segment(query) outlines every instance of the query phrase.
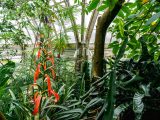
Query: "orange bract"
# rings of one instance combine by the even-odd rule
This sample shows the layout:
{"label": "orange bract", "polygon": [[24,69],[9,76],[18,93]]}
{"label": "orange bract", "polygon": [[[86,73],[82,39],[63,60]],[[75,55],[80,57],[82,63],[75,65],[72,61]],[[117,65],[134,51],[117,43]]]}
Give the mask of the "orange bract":
{"label": "orange bract", "polygon": [[53,90],[50,91],[52,95],[53,94],[55,97],[55,98],[54,102],[58,102],[60,98],[58,93],[57,93]]}
{"label": "orange bract", "polygon": [[41,96],[38,95],[38,92],[36,92],[34,96],[34,105],[35,103],[34,109],[32,113],[34,115],[35,115],[39,112],[39,108],[41,100]]}
{"label": "orange bract", "polygon": [[51,92],[51,84],[50,77],[46,74],[45,73],[45,77],[47,81],[48,87],[48,94],[49,98],[51,95],[50,90]]}
{"label": "orange bract", "polygon": [[37,79],[38,79],[40,72],[40,68],[41,64],[39,63],[34,74],[34,82],[35,84]]}
{"label": "orange bract", "polygon": [[37,55],[38,60],[39,59],[41,55],[41,49],[39,49]]}
{"label": "orange bract", "polygon": [[55,71],[51,68],[50,68],[52,75],[54,81],[56,79],[56,75]]}
{"label": "orange bract", "polygon": [[[36,66],[37,66],[35,72],[34,73],[34,84],[32,86],[37,86],[36,80],[37,81],[41,72],[41,69],[41,64],[44,70],[41,75],[45,77],[45,81],[47,82],[48,91],[48,95],[50,98],[53,94],[55,98],[54,101],[55,103],[59,101],[60,97],[58,93],[53,90],[52,87],[50,76],[47,74],[45,74],[47,69],[47,62],[52,62],[49,64],[53,64],[52,65],[47,72],[51,72],[53,79],[56,79],[56,74],[54,70],[54,69],[50,68],[54,66],[54,57],[52,51],[49,51],[49,48],[45,49],[45,45],[43,48],[42,43],[38,43],[39,48],[37,54],[37,55],[34,61]],[[34,115],[36,115],[39,111],[39,109],[42,97],[45,98],[47,97],[45,96],[39,95],[39,93],[37,92],[35,92],[33,100],[34,102],[34,109],[32,113]],[[41,34],[37,37],[44,38],[44,36],[45,35]],[[40,56],[42,59],[39,60]],[[39,64],[37,65],[37,62],[39,62]],[[37,89],[34,87],[33,87],[33,89]],[[51,47],[49,44],[48,47]],[[43,59],[43,57],[44,57],[46,58]],[[42,61],[40,62],[38,61]],[[43,73],[44,72],[44,75]]]}
{"label": "orange bract", "polygon": [[45,76],[47,81],[48,87],[48,96],[51,97],[52,93],[55,97],[55,100],[53,101],[58,102],[59,98],[60,98],[58,93],[56,93],[53,89],[52,91],[50,78],[47,74]]}

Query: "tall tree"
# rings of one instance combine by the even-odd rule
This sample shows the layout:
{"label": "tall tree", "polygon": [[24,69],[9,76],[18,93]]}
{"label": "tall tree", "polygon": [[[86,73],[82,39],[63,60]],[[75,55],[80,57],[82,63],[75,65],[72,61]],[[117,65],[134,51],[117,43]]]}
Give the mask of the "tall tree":
{"label": "tall tree", "polygon": [[103,66],[104,62],[104,49],[106,33],[107,29],[120,10],[122,6],[122,3],[125,1],[123,0],[119,0],[119,2],[118,0],[112,9],[111,8],[107,8],[103,14],[99,17],[97,23],[95,39],[94,48],[93,65],[92,71],[93,77],[93,78],[97,77],[101,77],[103,76],[104,64]]}

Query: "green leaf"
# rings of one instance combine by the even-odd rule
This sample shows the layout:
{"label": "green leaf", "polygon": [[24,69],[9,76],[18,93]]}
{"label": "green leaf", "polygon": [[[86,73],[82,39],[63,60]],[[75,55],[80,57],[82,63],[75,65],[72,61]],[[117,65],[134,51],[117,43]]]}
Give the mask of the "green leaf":
{"label": "green leaf", "polygon": [[117,53],[119,49],[119,45],[115,46],[114,46],[112,50],[113,54],[116,55],[117,55]]}
{"label": "green leaf", "polygon": [[97,7],[99,2],[101,1],[99,0],[92,0],[90,4],[87,8],[87,9],[89,12]]}
{"label": "green leaf", "polygon": [[132,12],[131,11],[127,6],[123,6],[122,9],[122,11],[128,15]]}
{"label": "green leaf", "polygon": [[105,2],[108,7],[109,5],[110,10],[112,10],[117,2],[119,0],[106,0],[106,2]]}
{"label": "green leaf", "polygon": [[10,94],[13,100],[16,100],[15,94],[12,92],[13,91],[9,89]]}
{"label": "green leaf", "polygon": [[124,24],[122,20],[120,18],[119,20],[119,24],[118,25],[120,32],[121,36],[124,37]]}
{"label": "green leaf", "polygon": [[58,105],[50,105],[45,107],[42,109],[51,108],[60,108],[66,110],[68,110],[68,108],[64,106]]}
{"label": "green leaf", "polygon": [[118,13],[118,17],[124,18],[124,13],[125,12],[121,11]]}
{"label": "green leaf", "polygon": [[98,11],[102,11],[108,7],[108,5],[105,4],[101,5],[98,9]]}
{"label": "green leaf", "polygon": [[119,42],[118,41],[114,41],[108,45],[108,48],[112,48],[112,51],[114,55],[116,55],[119,49]]}
{"label": "green leaf", "polygon": [[[116,78],[116,72],[114,68],[111,72],[110,76],[109,85],[109,90],[106,101],[107,101],[108,104],[107,107],[106,111],[104,115],[104,119],[107,120],[113,120],[114,108],[115,99],[114,99],[116,88],[115,84]],[[115,64],[116,66],[116,63]]]}
{"label": "green leaf", "polygon": [[123,85],[128,85],[135,82],[135,81],[139,81],[144,79],[142,77],[138,75],[134,75],[131,79],[123,83]]}
{"label": "green leaf", "polygon": [[103,99],[99,98],[95,98],[93,99],[87,104],[85,109],[87,109],[94,106],[96,104],[103,101]]}
{"label": "green leaf", "polygon": [[121,59],[123,56],[125,52],[126,46],[128,43],[128,38],[126,37],[123,42],[120,48],[116,57],[117,60]]}
{"label": "green leaf", "polygon": [[155,14],[150,18],[149,19],[146,23],[145,25],[149,25],[150,24],[154,21],[160,18],[160,12],[156,13],[158,14]]}
{"label": "green leaf", "polygon": [[137,14],[131,14],[133,15],[129,15],[128,18],[131,19],[135,19],[137,16]]}
{"label": "green leaf", "polygon": [[5,84],[12,75],[14,71],[15,67],[15,63],[11,61],[10,61],[4,65],[0,67],[0,86],[1,88],[4,84],[5,86]]}
{"label": "green leaf", "polygon": [[72,114],[79,113],[81,114],[83,112],[82,109],[78,108],[77,109],[73,109],[62,112],[60,112],[56,115],[68,114]]}

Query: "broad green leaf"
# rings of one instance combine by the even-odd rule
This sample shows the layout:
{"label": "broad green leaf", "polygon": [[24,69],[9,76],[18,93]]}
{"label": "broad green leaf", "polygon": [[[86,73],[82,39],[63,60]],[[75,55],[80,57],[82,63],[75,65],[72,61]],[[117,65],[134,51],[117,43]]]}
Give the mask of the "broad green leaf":
{"label": "broad green leaf", "polygon": [[108,48],[112,48],[112,51],[114,55],[116,55],[119,49],[119,42],[118,41],[114,41],[108,45]]}
{"label": "broad green leaf", "polygon": [[108,6],[109,5],[104,4],[102,5],[98,8],[98,11],[102,11],[106,9]]}
{"label": "broad green leaf", "polygon": [[112,50],[113,54],[116,55],[117,55],[119,49],[119,45],[115,46],[114,46]]}
{"label": "broad green leaf", "polygon": [[137,3],[135,1],[134,3],[130,2],[126,2],[124,6],[126,6],[133,9],[134,8],[135,8]]}
{"label": "broad green leaf", "polygon": [[127,6],[123,6],[122,9],[122,11],[128,15],[130,15],[131,11]]}
{"label": "broad green leaf", "polygon": [[87,9],[89,12],[97,7],[100,1],[101,0],[92,0],[88,7],[87,8]]}
{"label": "broad green leaf", "polygon": [[121,10],[118,14],[119,17],[124,18],[124,12],[122,11]]}
{"label": "broad green leaf", "polygon": [[110,8],[111,11],[113,9],[118,0],[107,0],[105,1],[106,5]]}

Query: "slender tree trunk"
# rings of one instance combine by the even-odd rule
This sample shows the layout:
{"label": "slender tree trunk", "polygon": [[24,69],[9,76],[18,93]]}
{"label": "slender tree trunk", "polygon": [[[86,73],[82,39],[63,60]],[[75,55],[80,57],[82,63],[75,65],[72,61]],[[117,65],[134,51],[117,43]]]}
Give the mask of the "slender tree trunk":
{"label": "slender tree trunk", "polygon": [[86,0],[82,0],[82,6],[81,19],[81,41],[84,45],[84,36],[85,22],[85,4]]}
{"label": "slender tree trunk", "polygon": [[92,13],[89,23],[89,25],[88,25],[86,34],[85,39],[86,47],[85,56],[86,60],[88,60],[88,56],[87,52],[89,52],[86,50],[89,50],[89,45],[92,33],[97,19],[99,13],[96,8]]}
{"label": "slender tree trunk", "polygon": [[92,33],[97,19],[99,12],[96,10],[95,9],[92,13],[87,29],[86,34],[84,41],[83,52],[83,56],[84,62],[82,64],[83,68],[82,66],[82,72],[86,74],[84,74],[85,76],[84,75],[85,84],[85,89],[86,91],[89,90],[90,86],[91,78],[90,73],[88,60],[89,56],[89,45]]}
{"label": "slender tree trunk", "polygon": [[94,48],[93,65],[92,71],[93,79],[97,77],[102,77],[104,73],[103,71],[104,69],[104,52],[105,38],[107,29],[120,10],[122,5],[122,1],[124,0],[119,0],[116,4],[114,8],[111,11],[108,7],[105,11],[98,19],[96,29],[96,34]]}
{"label": "slender tree trunk", "polygon": [[77,61],[79,69],[80,70],[76,69],[79,70],[76,72],[82,72],[83,73],[84,72],[82,68],[83,66],[83,64],[85,60],[84,55],[85,45],[84,36],[85,22],[85,4],[86,0],[82,0],[82,4],[81,8],[82,6],[81,17],[81,45],[79,47],[79,53],[77,57]]}
{"label": "slender tree trunk", "polygon": [[[72,9],[71,9],[68,14],[69,14],[70,20],[72,25],[73,31],[75,37],[76,45],[77,54],[75,62],[75,71],[79,73],[80,71],[81,73],[81,68],[82,58],[83,48],[82,41],[80,40],[83,40],[84,33],[85,32],[81,31],[82,36],[81,34],[81,39],[79,37],[77,26],[75,18],[73,14],[73,13]],[[70,8],[71,6],[69,0],[64,0],[66,7]],[[82,24],[85,24],[83,22],[85,21],[82,20]],[[84,15],[83,16],[84,18]]]}
{"label": "slender tree trunk", "polygon": [[[77,26],[74,15],[73,16],[73,11],[71,10],[68,12],[72,26],[74,35],[75,37],[76,43],[76,47],[78,50],[80,43],[80,41],[78,31]],[[66,7],[70,8],[71,6],[69,0],[64,0]]]}

